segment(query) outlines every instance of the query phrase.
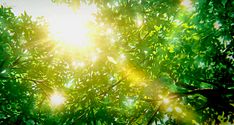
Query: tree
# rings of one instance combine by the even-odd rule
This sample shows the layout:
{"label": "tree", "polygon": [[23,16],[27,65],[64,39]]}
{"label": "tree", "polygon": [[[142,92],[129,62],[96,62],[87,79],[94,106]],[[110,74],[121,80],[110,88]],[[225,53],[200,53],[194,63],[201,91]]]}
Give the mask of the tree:
{"label": "tree", "polygon": [[[84,3],[97,5],[100,9],[96,17],[96,23],[103,23],[93,37],[98,47],[93,52],[98,53],[99,59],[92,62],[89,57],[76,51],[64,50],[53,41],[49,36],[46,22],[39,18],[33,22],[31,17],[25,13],[18,17],[13,14],[10,8],[1,6],[0,11],[0,39],[1,56],[0,61],[1,109],[0,114],[1,123],[12,124],[115,124],[195,124],[200,123],[209,124],[223,122],[220,118],[226,118],[228,122],[233,122],[234,101],[233,50],[233,6],[234,2],[226,0],[218,1],[210,0],[205,1],[201,0],[195,1],[154,0],[142,1],[134,0],[104,1],[53,1],[67,4],[75,9]],[[66,98],[65,104],[57,107],[50,106],[50,95],[56,91],[63,93]],[[85,67],[81,66],[79,60],[84,61]],[[106,33],[110,28],[112,32]]]}

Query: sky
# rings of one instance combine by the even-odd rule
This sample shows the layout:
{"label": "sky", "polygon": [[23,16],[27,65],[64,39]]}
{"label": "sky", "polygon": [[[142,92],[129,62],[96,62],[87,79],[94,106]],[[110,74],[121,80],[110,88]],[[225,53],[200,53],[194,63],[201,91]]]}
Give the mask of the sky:
{"label": "sky", "polygon": [[51,0],[0,0],[0,4],[5,5],[3,6],[8,6],[12,7],[14,14],[19,15],[19,14],[24,12],[25,11],[30,15],[32,15],[34,19],[35,18],[38,16],[44,16],[46,18],[50,18],[55,16],[62,15],[67,13],[67,11],[73,11],[65,5],[58,5],[51,2]]}
{"label": "sky", "polygon": [[87,18],[91,18],[87,16],[90,16],[91,14],[89,13],[96,11],[94,6],[81,6],[81,8],[77,11],[81,10],[80,13],[78,11],[75,16],[75,13],[75,12],[65,4],[56,4],[52,2],[50,1],[52,0],[0,0],[0,4],[4,6],[8,6],[12,8],[13,13],[18,16],[19,15],[25,11],[28,12],[26,13],[34,18],[32,19],[36,19],[36,17],[40,16],[44,16],[45,19],[50,23],[52,23],[56,21],[57,20],[59,20],[67,18],[67,19],[76,18],[77,15],[78,17],[81,12],[84,17],[84,14]]}

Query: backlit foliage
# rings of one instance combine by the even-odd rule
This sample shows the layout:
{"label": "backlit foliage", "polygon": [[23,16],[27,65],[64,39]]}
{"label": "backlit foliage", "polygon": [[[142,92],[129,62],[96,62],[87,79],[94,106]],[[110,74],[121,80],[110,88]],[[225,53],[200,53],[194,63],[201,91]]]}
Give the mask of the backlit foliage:
{"label": "backlit foliage", "polygon": [[95,14],[95,21],[91,21],[88,25],[90,31],[88,37],[91,41],[92,46],[81,48],[80,45],[86,45],[84,38],[78,35],[85,35],[78,28],[83,26],[77,25],[77,31],[73,28],[71,33],[65,30],[69,41],[73,41],[76,35],[74,31],[78,33],[77,39],[78,43],[74,44],[61,43],[64,39],[55,39],[51,37],[51,30],[49,24],[42,18],[32,21],[32,17],[25,12],[19,16],[15,16],[9,7],[0,6],[0,124],[99,124],[184,124],[206,124],[233,123],[234,101],[234,49],[233,34],[234,2],[230,0],[112,0],[101,1],[97,0],[52,0],[58,4],[65,4],[75,11],[84,5],[94,5],[99,9]]}

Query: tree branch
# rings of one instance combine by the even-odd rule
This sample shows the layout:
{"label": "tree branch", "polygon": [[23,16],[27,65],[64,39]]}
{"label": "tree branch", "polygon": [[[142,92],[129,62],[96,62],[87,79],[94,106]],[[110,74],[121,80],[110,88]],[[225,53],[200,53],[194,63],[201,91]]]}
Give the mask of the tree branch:
{"label": "tree branch", "polygon": [[147,125],[150,125],[152,123],[155,116],[160,109],[163,103],[161,103],[157,109],[157,111],[156,109],[152,116],[147,123]]}
{"label": "tree branch", "polygon": [[108,93],[112,88],[118,85],[125,79],[126,79],[127,75],[126,77],[124,77],[118,81],[114,84],[108,87],[108,89],[100,94],[99,93],[99,97],[100,95],[104,95]]}

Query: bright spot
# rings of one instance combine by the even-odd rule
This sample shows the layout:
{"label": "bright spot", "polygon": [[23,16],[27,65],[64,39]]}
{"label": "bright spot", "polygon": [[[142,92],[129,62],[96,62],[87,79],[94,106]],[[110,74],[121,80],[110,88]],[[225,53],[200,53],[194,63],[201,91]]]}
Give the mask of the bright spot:
{"label": "bright spot", "polygon": [[135,23],[137,27],[141,27],[144,22],[142,15],[139,13],[137,15],[136,13],[135,22]]}
{"label": "bright spot", "polygon": [[204,68],[205,67],[205,63],[204,62],[199,62],[198,67],[199,68]]}
{"label": "bright spot", "polygon": [[138,17],[136,20],[136,24],[138,28],[139,27],[142,26],[143,22],[143,20],[142,19]]}
{"label": "bright spot", "polygon": [[97,55],[93,55],[92,54],[91,59],[92,62],[96,62],[98,58],[98,56]]}
{"label": "bright spot", "polygon": [[67,83],[66,82],[65,87],[70,88],[73,84],[74,79],[73,81],[73,79],[71,80]]}
{"label": "bright spot", "polygon": [[125,54],[120,54],[119,59],[118,57],[118,62],[122,63],[120,64],[124,63],[125,60],[126,62],[126,58]]}
{"label": "bright spot", "polygon": [[146,87],[148,85],[144,82],[140,82],[139,85],[142,86]]}
{"label": "bright spot", "polygon": [[73,61],[72,64],[75,69],[77,69],[79,67],[84,67],[85,65],[85,63],[83,62]]}
{"label": "bright spot", "polygon": [[196,120],[192,120],[192,123],[195,125],[200,125]]}
{"label": "bright spot", "polygon": [[97,53],[102,53],[102,50],[100,48],[96,48]]}
{"label": "bright spot", "polygon": [[121,53],[120,58],[124,60],[126,59],[126,56],[123,54],[122,55]]}
{"label": "bright spot", "polygon": [[174,23],[178,26],[182,24],[183,23],[179,20],[177,19],[173,21],[175,22]]}
{"label": "bright spot", "polygon": [[193,11],[194,9],[193,5],[192,4],[191,0],[182,0],[181,5],[181,6],[185,7],[188,11]]}
{"label": "bright spot", "polygon": [[234,62],[234,59],[232,55],[227,55],[226,58],[230,60],[233,60]]}
{"label": "bright spot", "polygon": [[124,102],[125,106],[129,107],[133,105],[134,104],[134,100],[130,98],[126,98],[128,99]]}
{"label": "bright spot", "polygon": [[115,7],[118,7],[119,5],[120,4],[116,1],[114,4]]}
{"label": "bright spot", "polygon": [[50,98],[51,104],[55,106],[56,106],[60,105],[64,103],[65,99],[62,95],[56,92],[52,94]]}
{"label": "bright spot", "polygon": [[97,12],[97,10],[96,6],[92,5],[82,5],[79,10],[75,12],[68,8],[64,10],[62,14],[59,14],[50,18],[49,19],[49,30],[51,34],[51,37],[57,41],[61,42],[66,45],[76,46],[77,47],[82,48],[86,48],[91,46],[91,41],[89,35],[89,34],[91,31],[91,30],[88,24],[89,23],[95,20],[93,14]]}
{"label": "bright spot", "polygon": [[221,25],[222,26],[219,21],[216,21],[213,25],[213,26],[216,30],[220,29]]}
{"label": "bright spot", "polygon": [[163,120],[163,124],[164,123],[169,120],[169,118],[167,114],[165,114],[162,120]]}
{"label": "bright spot", "polygon": [[165,98],[164,100],[163,98],[163,103],[168,104],[169,103],[169,99]]}
{"label": "bright spot", "polygon": [[4,70],[1,72],[2,74],[6,73],[6,70]]}
{"label": "bright spot", "polygon": [[174,110],[170,107],[168,107],[166,111],[168,112],[172,112]]}
{"label": "bright spot", "polygon": [[80,67],[84,67],[85,65],[85,63],[83,62],[79,62],[78,65]]}
{"label": "bright spot", "polygon": [[115,79],[112,75],[109,80],[111,81],[115,81],[113,80]]}
{"label": "bright spot", "polygon": [[117,41],[113,38],[111,38],[110,41],[111,44],[113,44]]}
{"label": "bright spot", "polygon": [[158,95],[158,96],[161,100],[163,97],[162,95]]}
{"label": "bright spot", "polygon": [[177,107],[175,107],[176,112],[181,113],[182,112],[181,108]]}
{"label": "bright spot", "polygon": [[111,33],[112,35],[113,31],[111,28],[108,28],[106,32],[106,34],[110,35]]}
{"label": "bright spot", "polygon": [[109,56],[107,56],[108,61],[114,64],[118,64],[117,63],[113,57]]}

